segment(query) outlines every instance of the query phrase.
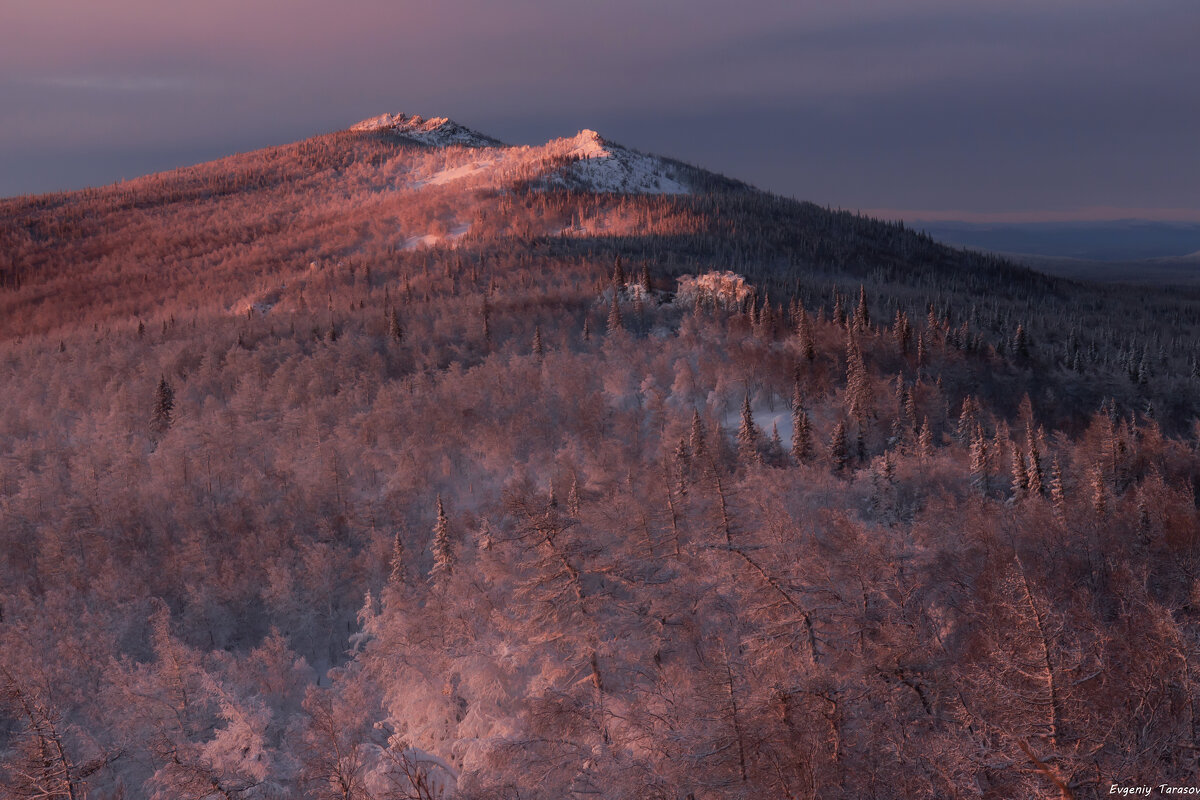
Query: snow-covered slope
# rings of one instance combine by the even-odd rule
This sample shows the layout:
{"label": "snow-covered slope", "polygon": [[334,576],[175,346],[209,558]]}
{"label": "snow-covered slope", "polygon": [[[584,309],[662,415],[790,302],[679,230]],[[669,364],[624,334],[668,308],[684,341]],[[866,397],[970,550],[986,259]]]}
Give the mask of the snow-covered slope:
{"label": "snow-covered slope", "polygon": [[677,165],[658,157],[642,154],[606,140],[593,130],[583,130],[574,137],[554,139],[541,146],[509,146],[443,117],[429,118],[399,114],[383,114],[352,126],[352,131],[388,131],[432,147],[464,146],[476,151],[460,157],[449,157],[433,171],[425,173],[418,169],[411,176],[406,188],[415,189],[468,180],[497,185],[532,176],[532,185],[543,188],[561,187],[579,191],[636,194],[687,194],[691,190]]}
{"label": "snow-covered slope", "polygon": [[568,166],[547,176],[548,183],[587,191],[648,194],[685,194],[690,192],[673,165],[663,159],[636,152],[605,140],[596,131],[584,130],[571,139],[559,139],[547,143],[546,148],[552,150],[567,148],[566,156],[575,160]]}

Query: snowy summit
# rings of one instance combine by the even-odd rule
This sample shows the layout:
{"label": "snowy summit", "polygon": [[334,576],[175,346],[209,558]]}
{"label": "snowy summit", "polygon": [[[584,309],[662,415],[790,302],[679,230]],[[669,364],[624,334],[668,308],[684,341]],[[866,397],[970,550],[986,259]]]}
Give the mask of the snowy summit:
{"label": "snowy summit", "polygon": [[385,114],[364,120],[351,127],[351,131],[386,131],[402,135],[426,145],[441,147],[456,145],[471,147],[492,147],[502,145],[500,141],[465,127],[445,117],[437,117],[426,119],[419,115],[407,116],[403,113]]}
{"label": "snowy summit", "polygon": [[397,134],[430,147],[460,146],[488,151],[487,156],[473,157],[470,163],[456,165],[420,179],[416,185],[438,185],[487,172],[498,182],[515,166],[552,165],[535,183],[545,188],[560,187],[580,191],[633,194],[686,194],[692,192],[678,166],[664,159],[634,151],[606,140],[593,130],[585,129],[573,137],[553,139],[540,146],[508,146],[494,138],[470,129],[444,117],[427,118],[396,113],[372,117],[356,124],[350,130],[359,132],[382,131]]}

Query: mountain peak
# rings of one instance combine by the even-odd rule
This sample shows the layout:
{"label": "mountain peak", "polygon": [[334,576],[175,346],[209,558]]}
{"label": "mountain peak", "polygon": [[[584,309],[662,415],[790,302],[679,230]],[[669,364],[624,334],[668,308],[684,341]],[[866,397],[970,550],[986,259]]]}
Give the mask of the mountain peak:
{"label": "mountain peak", "polygon": [[494,147],[502,144],[500,141],[461,125],[446,117],[425,118],[420,115],[392,114],[385,113],[378,116],[366,119],[352,126],[349,130],[359,132],[382,131],[401,135],[427,145],[438,147],[457,145],[471,147]]}

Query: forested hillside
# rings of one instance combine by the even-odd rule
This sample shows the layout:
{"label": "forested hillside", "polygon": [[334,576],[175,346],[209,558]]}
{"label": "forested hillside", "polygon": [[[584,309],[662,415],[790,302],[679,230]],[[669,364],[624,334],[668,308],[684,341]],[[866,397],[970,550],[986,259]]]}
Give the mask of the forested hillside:
{"label": "forested hillside", "polygon": [[0,201],[0,797],[23,798],[792,798],[1099,797],[1117,784],[1187,783],[1196,776],[1200,689],[1200,368],[1200,295],[1076,284],[938,244],[903,227],[776,197],[699,169],[627,150],[590,134],[519,149],[481,139],[416,136],[411,119],[383,123],[100,189]]}

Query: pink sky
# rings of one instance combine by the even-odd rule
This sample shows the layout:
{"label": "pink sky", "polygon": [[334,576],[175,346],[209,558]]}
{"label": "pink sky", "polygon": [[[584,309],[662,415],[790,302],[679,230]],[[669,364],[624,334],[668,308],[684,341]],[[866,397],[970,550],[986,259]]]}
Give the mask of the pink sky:
{"label": "pink sky", "polygon": [[627,145],[696,163],[781,193],[837,207],[882,209],[914,219],[1093,219],[1099,214],[1193,220],[1200,203],[1200,103],[1192,102],[1200,76],[1193,35],[1200,29],[1200,5],[1193,0],[1078,0],[963,3],[959,0],[745,0],[611,0],[605,3],[542,0],[422,2],[387,0],[217,0],[201,3],[121,0],[100,4],[47,0],[7,4],[0,29],[0,196],[97,184],[337,129],[383,111],[444,115],[514,143],[532,143],[590,128]]}

